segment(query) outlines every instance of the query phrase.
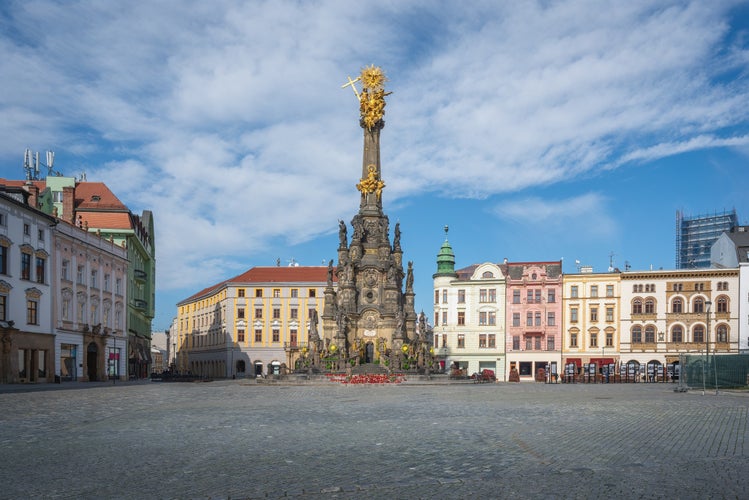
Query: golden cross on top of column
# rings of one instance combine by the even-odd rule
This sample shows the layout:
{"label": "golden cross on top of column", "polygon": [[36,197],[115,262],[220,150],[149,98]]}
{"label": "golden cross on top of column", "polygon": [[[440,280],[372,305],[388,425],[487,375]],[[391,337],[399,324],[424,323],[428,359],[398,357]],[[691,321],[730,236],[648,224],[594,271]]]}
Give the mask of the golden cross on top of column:
{"label": "golden cross on top of column", "polygon": [[349,77],[347,77],[348,81],[349,82],[341,86],[344,88],[348,86],[352,86],[351,87],[356,96],[359,101],[361,101],[361,98],[359,93],[356,88],[355,84],[356,82],[361,80],[361,76],[360,76],[353,80]]}

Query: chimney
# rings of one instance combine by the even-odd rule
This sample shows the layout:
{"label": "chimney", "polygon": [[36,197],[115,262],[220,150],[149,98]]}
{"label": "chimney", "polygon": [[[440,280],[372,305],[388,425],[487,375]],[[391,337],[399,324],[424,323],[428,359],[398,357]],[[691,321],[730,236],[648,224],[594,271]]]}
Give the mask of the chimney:
{"label": "chimney", "polygon": [[67,186],[63,188],[63,199],[62,220],[63,220],[71,224],[75,223],[74,203],[75,193],[75,188],[73,187]]}
{"label": "chimney", "polygon": [[29,206],[34,208],[38,208],[38,196],[39,190],[38,186],[33,184],[29,184],[26,186],[29,193],[28,202]]}

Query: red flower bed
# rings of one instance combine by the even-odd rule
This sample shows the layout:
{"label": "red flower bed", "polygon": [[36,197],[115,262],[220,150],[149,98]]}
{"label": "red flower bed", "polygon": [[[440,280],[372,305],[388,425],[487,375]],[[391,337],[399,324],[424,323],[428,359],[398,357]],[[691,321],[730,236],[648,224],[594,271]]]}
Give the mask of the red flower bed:
{"label": "red flower bed", "polygon": [[359,374],[349,377],[345,375],[335,374],[326,374],[327,377],[330,382],[336,382],[344,384],[379,384],[400,383],[404,381],[405,377],[401,375],[373,374]]}

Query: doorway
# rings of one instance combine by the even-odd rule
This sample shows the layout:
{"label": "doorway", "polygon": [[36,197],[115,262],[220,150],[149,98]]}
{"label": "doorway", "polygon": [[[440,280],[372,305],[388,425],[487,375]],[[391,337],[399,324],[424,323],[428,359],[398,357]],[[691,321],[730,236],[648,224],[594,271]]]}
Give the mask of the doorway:
{"label": "doorway", "polygon": [[97,368],[98,348],[94,342],[91,342],[87,347],[87,373],[89,381],[97,381]]}
{"label": "doorway", "polygon": [[365,350],[365,363],[373,363],[374,361],[374,345],[372,341],[366,343]]}

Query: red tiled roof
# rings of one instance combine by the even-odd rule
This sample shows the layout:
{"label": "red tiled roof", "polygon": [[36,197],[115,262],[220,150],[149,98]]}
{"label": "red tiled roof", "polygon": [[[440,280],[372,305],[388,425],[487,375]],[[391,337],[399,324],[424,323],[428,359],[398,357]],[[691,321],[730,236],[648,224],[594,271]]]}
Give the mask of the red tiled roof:
{"label": "red tiled roof", "polygon": [[105,184],[100,182],[78,182],[75,188],[75,206],[76,210],[89,210],[94,209],[117,210],[122,210],[127,212],[128,208],[117,198]]}
{"label": "red tiled roof", "polygon": [[[288,267],[270,266],[264,267],[260,267],[253,267],[244,273],[206,288],[182,301],[180,303],[187,302],[202,296],[205,296],[227,284],[242,284],[279,283],[327,283],[328,266],[304,266]],[[337,281],[335,273],[332,280]]]}
{"label": "red tiled roof", "polygon": [[107,229],[132,229],[131,219],[128,212],[92,212],[78,211],[77,214],[81,216],[82,224],[87,224],[88,228]]}

